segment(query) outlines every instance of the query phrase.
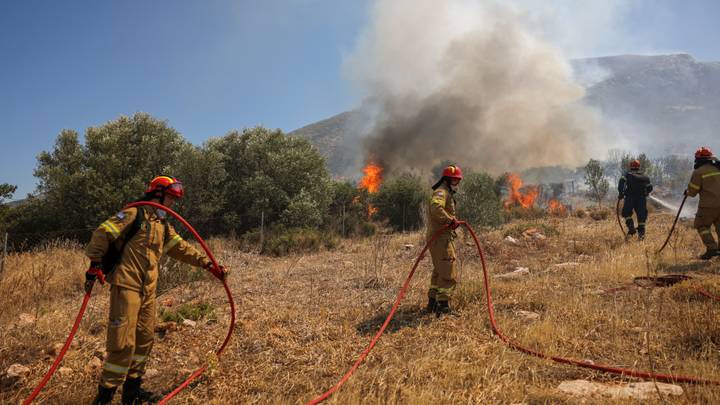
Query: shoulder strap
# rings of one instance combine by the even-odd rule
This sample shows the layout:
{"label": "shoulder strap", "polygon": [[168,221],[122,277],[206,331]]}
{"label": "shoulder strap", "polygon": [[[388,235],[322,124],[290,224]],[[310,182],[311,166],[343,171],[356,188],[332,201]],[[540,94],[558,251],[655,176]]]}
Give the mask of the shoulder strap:
{"label": "shoulder strap", "polygon": [[119,250],[120,254],[122,254],[126,245],[129,241],[131,239],[136,235],[140,228],[141,224],[144,220],[144,209],[141,205],[135,208],[137,211],[135,219],[132,224],[130,228],[124,238]]}

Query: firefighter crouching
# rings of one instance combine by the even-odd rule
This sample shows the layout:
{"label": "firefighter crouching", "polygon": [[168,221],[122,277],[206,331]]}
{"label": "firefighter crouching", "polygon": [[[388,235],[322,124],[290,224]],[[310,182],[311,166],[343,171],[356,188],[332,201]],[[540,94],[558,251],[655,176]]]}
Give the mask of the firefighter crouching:
{"label": "firefighter crouching", "polygon": [[[122,384],[122,404],[135,404],[158,401],[160,396],[141,387],[142,379],[153,344],[156,315],[156,293],[159,260],[165,255],[193,266],[209,269],[216,277],[223,279],[227,273],[223,267],[216,268],[210,260],[181,238],[166,220],[166,212],[146,206],[122,210],[104,222],[94,232],[85,252],[92,262],[86,274],[86,288],[91,288],[97,277],[102,283],[105,275],[111,285],[110,298],[110,310],[106,346],[107,355],[104,362],[97,395],[92,404],[110,404],[118,386]],[[184,193],[181,182],[169,176],[158,176],[152,180],[142,200],[156,202],[170,208]],[[108,259],[113,252],[116,260]]]}
{"label": "firefighter crouching", "polygon": [[720,165],[710,149],[704,146],[696,151],[695,156],[694,170],[686,192],[688,196],[693,197],[699,194],[699,202],[694,224],[706,248],[706,252],[700,257],[704,261],[720,255],[717,242],[712,233],[713,224],[720,239]]}
{"label": "firefighter crouching", "polygon": [[454,195],[457,187],[463,177],[461,170],[458,166],[450,165],[443,170],[442,177],[433,187],[434,191],[429,204],[428,215],[429,220],[426,236],[428,240],[440,229],[449,224],[451,229],[441,234],[429,247],[433,265],[430,287],[428,293],[428,298],[427,312],[434,312],[439,316],[450,312],[449,302],[456,284],[456,255],[454,243],[455,233],[457,226]]}
{"label": "firefighter crouching", "polygon": [[[646,223],[648,215],[647,202],[647,197],[653,190],[649,177],[641,171],[641,162],[633,159],[630,163],[630,170],[621,177],[618,184],[618,198],[624,200],[621,214],[625,220],[628,230],[628,238],[637,233],[640,241],[645,239]],[[637,231],[634,225],[633,218],[634,211],[638,221]]]}

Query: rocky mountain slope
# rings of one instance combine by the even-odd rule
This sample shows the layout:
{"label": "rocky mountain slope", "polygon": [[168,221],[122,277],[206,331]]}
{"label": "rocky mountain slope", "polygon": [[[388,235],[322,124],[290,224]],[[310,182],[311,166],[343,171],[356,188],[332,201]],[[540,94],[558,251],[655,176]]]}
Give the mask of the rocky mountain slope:
{"label": "rocky mountain slope", "polygon": [[[716,145],[720,120],[720,62],[701,62],[686,54],[648,56],[625,55],[573,60],[572,65],[578,80],[587,90],[585,101],[599,111],[610,130],[629,141],[630,145],[649,154],[690,153],[700,144]],[[351,176],[355,174],[362,158],[361,137],[370,124],[366,116],[359,111],[348,111],[293,131],[291,135],[307,137],[327,157],[330,170],[334,175]]]}

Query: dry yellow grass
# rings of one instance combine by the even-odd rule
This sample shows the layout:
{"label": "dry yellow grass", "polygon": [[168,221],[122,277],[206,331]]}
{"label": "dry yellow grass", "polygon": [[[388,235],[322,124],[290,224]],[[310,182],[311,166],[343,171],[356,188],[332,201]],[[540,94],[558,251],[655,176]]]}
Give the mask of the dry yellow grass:
{"label": "dry yellow grass", "polygon": [[[527,227],[516,223],[480,236],[487,250],[491,274],[505,273],[519,266],[530,268],[530,274],[516,280],[491,280],[498,322],[507,334],[534,349],[601,363],[720,379],[720,304],[692,292],[692,285],[699,285],[720,296],[719,262],[701,263],[693,258],[702,251],[696,232],[683,223],[664,255],[655,258],[653,251],[661,244],[672,218],[668,215],[651,216],[647,241],[624,243],[613,217],[601,222],[586,218],[547,219],[540,222],[560,233],[543,240],[522,240],[518,246],[503,242],[505,231]],[[356,358],[383,321],[421,245],[422,234],[414,233],[343,242],[337,251],[277,258],[240,253],[232,241],[216,240],[212,243],[221,262],[232,268],[231,285],[238,304],[236,335],[208,379],[177,396],[176,403],[303,403],[332,386]],[[561,381],[571,379],[620,382],[628,379],[561,365],[524,355],[506,347],[490,330],[477,254],[460,240],[461,283],[455,300],[458,315],[438,319],[423,312],[430,269],[429,259],[422,262],[407,297],[384,337],[353,377],[328,403],[578,403],[555,388]],[[85,260],[78,246],[56,246],[38,252],[11,256],[1,282],[0,368],[18,362],[30,366],[33,372],[24,386],[0,394],[0,402],[14,403],[26,396],[52,361],[42,350],[64,339],[80,303]],[[150,366],[160,373],[146,380],[150,388],[166,391],[203,362],[224,337],[229,316],[220,284],[209,279],[172,289],[159,300],[166,302],[211,302],[218,321],[201,321],[196,328],[181,328],[157,340]],[[87,403],[93,396],[98,375],[83,368],[91,357],[102,352],[107,311],[107,287],[93,298],[77,338],[78,342],[62,364],[75,370],[71,375],[55,376],[40,396],[47,403]],[[655,273],[689,273],[697,278],[672,287],[601,294],[600,290],[631,284],[633,277]],[[656,398],[649,402],[688,403],[720,403],[720,386],[686,386],[682,397]],[[18,321],[21,312],[37,316],[35,323],[22,325]],[[521,310],[537,312],[541,317],[530,322],[517,313]],[[579,262],[579,266],[551,267],[563,262]],[[608,403],[609,399],[589,399],[586,403]]]}

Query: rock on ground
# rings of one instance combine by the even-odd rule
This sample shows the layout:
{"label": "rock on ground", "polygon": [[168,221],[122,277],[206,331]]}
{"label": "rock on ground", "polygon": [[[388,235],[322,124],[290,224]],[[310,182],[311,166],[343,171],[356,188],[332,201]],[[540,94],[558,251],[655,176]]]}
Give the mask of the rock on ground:
{"label": "rock on ground", "polygon": [[514,271],[502,274],[496,275],[495,274],[494,278],[505,279],[509,279],[521,277],[530,273],[529,269],[524,267],[517,267]]}
{"label": "rock on ground", "polygon": [[664,395],[683,395],[683,389],[677,385],[662,383],[644,382],[624,384],[605,384],[583,380],[573,380],[571,381],[563,381],[557,388],[562,392],[573,396],[582,397],[599,397],[615,399],[630,399],[647,400],[657,398],[658,390]]}

